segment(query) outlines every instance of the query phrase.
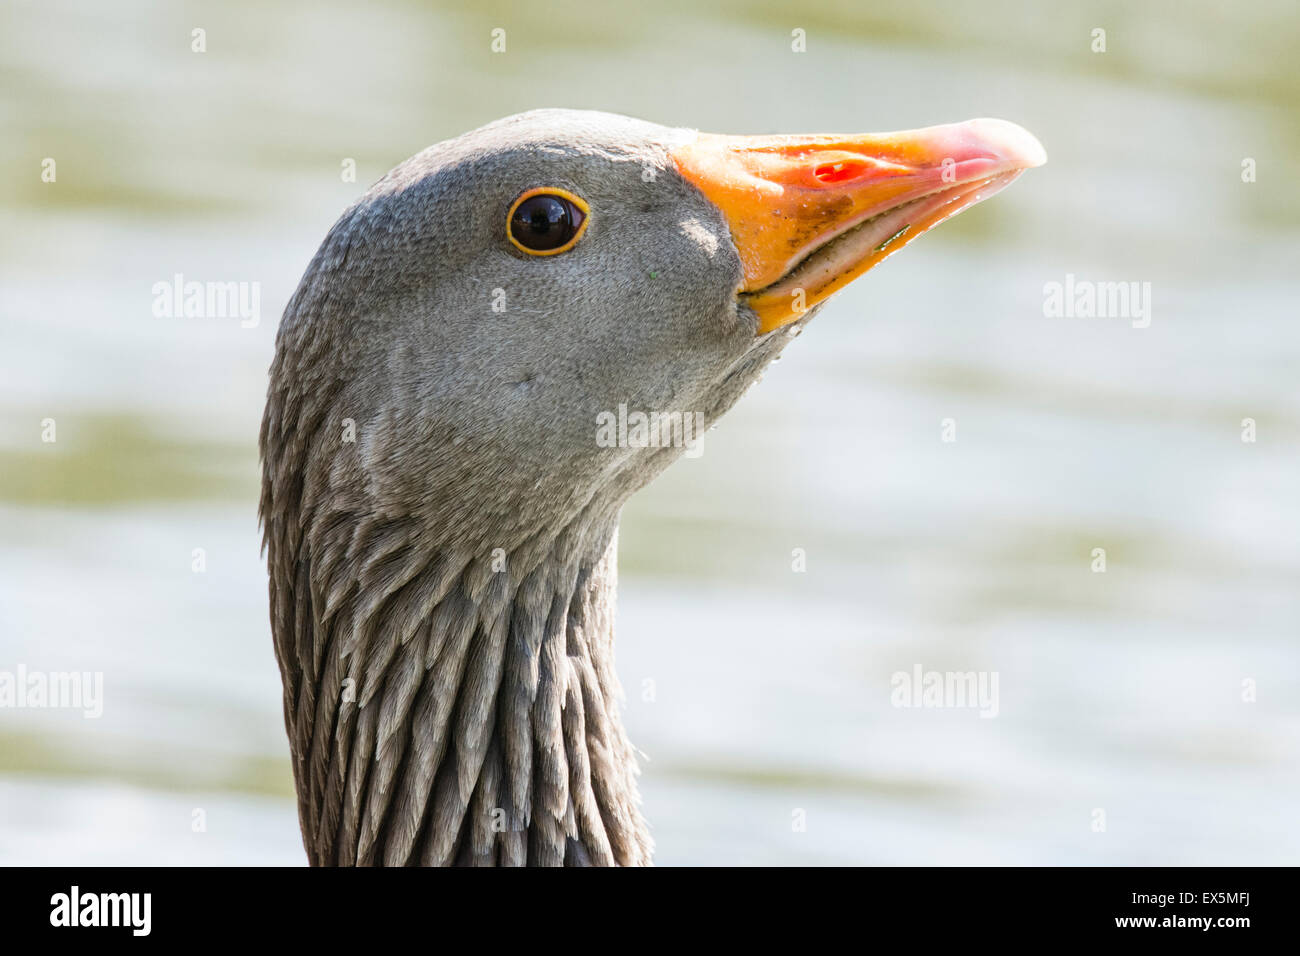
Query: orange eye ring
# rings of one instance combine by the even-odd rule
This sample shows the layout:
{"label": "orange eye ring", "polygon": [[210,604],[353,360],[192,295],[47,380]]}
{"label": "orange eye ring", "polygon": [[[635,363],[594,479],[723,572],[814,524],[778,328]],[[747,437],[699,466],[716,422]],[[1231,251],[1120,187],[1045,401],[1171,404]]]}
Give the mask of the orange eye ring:
{"label": "orange eye ring", "polygon": [[551,256],[560,254],[573,248],[586,231],[590,210],[585,200],[573,193],[557,187],[540,187],[525,191],[512,203],[506,218],[506,237],[513,246],[531,256]]}

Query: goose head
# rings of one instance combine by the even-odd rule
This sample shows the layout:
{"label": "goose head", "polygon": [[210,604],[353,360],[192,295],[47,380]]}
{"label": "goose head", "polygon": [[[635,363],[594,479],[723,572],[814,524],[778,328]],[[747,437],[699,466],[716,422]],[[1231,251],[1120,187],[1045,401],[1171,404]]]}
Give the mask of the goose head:
{"label": "goose head", "polygon": [[264,476],[261,510],[268,553],[272,620],[306,850],[312,863],[640,864],[650,861],[651,843],[637,805],[635,759],[621,727],[611,645],[615,536],[620,505],[693,444],[734,403],[834,292],[936,224],[994,193],[1045,158],[1036,139],[997,119],[868,136],[718,137],[603,113],[542,109],[508,118],[427,149],[392,170],[339,219],[309,266],[280,323],[261,438]]}

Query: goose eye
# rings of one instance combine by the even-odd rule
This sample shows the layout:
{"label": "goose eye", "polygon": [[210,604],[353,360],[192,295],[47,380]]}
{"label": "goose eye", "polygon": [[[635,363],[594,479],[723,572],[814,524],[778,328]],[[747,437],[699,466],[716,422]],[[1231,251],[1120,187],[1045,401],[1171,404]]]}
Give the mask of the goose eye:
{"label": "goose eye", "polygon": [[580,197],[555,187],[527,191],[515,201],[510,210],[507,226],[507,236],[516,247],[531,255],[554,255],[566,251],[574,246],[585,229],[589,207]]}

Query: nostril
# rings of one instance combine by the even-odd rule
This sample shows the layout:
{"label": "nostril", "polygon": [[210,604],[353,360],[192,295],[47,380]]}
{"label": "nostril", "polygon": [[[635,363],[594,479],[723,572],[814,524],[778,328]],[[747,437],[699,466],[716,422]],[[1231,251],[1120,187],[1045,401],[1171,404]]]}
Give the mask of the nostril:
{"label": "nostril", "polygon": [[865,167],[864,163],[848,160],[825,163],[815,167],[813,174],[816,179],[822,183],[833,184],[856,178]]}

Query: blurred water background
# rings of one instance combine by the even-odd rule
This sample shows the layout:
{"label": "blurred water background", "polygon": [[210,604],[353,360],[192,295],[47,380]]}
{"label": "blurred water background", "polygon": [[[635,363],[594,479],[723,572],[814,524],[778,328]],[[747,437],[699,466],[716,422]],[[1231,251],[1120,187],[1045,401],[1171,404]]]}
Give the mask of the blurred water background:
{"label": "blurred water background", "polygon": [[[19,0],[5,4],[0,39],[0,196],[0,669],[103,671],[103,718],[58,710],[0,710],[0,863],[302,863],[256,525],[256,437],[277,318],[317,245],[342,208],[393,165],[427,145],[509,113],[546,105],[607,109],[666,123],[734,133],[891,130],[988,115],[1016,120],[1040,136],[1051,159],[997,198],[938,230],[838,296],[704,445],[631,503],[623,519],[618,647],[631,737],[644,752],[643,795],[662,863],[1295,864],[1300,858],[1300,455],[1300,108],[1300,16],[1293,2],[1012,3],[608,3],[222,2]],[[891,707],[890,676],[915,667],[999,672],[1000,714]],[[174,276],[261,282],[261,321],[155,318],[151,286]],[[1066,277],[1151,282],[1152,321],[1044,318],[1043,286]],[[42,158],[57,159],[57,183],[40,181]],[[494,27],[507,30],[506,53],[489,52]],[[1089,570],[1095,547],[1107,549],[1107,573]],[[44,418],[57,420],[57,443],[40,441]],[[793,548],[806,550],[807,573],[791,573]],[[194,27],[206,29],[206,53],[190,52]],[[1258,182],[1242,183],[1244,158],[1257,160]],[[1095,27],[1107,30],[1107,53],[1091,52]],[[793,29],[806,30],[807,53],[791,52]],[[1258,441],[1242,442],[1242,419],[1257,421]],[[940,441],[942,419],[956,421],[957,441]],[[357,182],[341,181],[343,159],[356,160]],[[206,550],[206,572],[191,571],[193,549]]]}

